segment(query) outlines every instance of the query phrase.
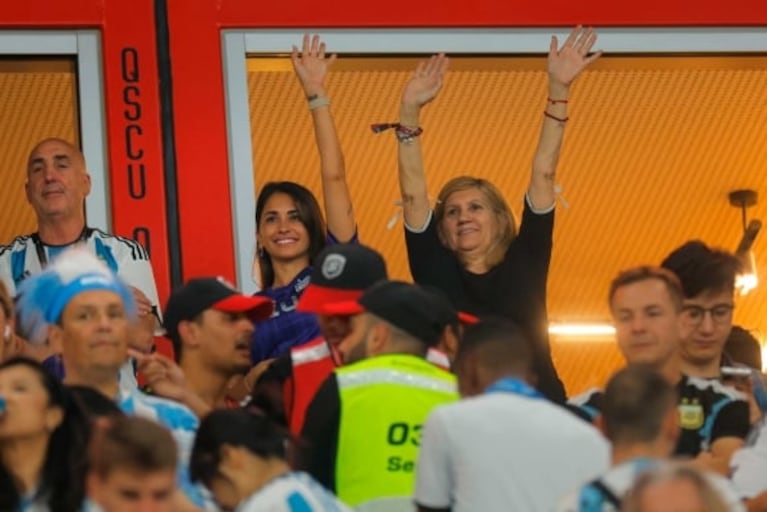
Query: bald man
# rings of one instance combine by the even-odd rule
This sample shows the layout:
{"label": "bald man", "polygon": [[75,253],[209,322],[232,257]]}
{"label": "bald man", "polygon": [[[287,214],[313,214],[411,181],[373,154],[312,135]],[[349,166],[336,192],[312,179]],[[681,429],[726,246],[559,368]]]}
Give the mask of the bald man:
{"label": "bald man", "polygon": [[[91,190],[91,181],[82,152],[70,142],[55,137],[41,140],[30,152],[27,163],[26,197],[36,214],[37,232],[16,237],[9,245],[0,246],[0,277],[11,296],[15,296],[19,286],[27,277],[38,273],[67,248],[78,244],[85,245],[124,281],[131,286],[138,306],[139,320],[131,335],[131,347],[147,352],[153,344],[152,332],[156,326],[155,314],[158,301],[157,291],[147,251],[136,241],[110,234],[87,225],[85,213],[85,200]],[[135,388],[135,377],[129,364],[121,373],[121,385]],[[50,352],[56,352],[58,348],[52,347]]]}

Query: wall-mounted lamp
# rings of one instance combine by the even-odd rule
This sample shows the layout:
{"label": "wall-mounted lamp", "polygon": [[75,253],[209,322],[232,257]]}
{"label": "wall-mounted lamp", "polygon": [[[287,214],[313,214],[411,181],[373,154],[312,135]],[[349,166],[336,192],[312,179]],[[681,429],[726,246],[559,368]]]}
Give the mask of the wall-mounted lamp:
{"label": "wall-mounted lamp", "polygon": [[735,286],[741,295],[745,295],[758,285],[758,277],[752,245],[761,228],[761,222],[757,219],[752,219],[749,223],[747,220],[747,208],[756,205],[758,201],[758,193],[754,190],[744,189],[732,191],[729,195],[730,204],[735,207],[740,209],[742,214],[743,236],[736,250],[735,254],[741,262],[741,271],[736,278]]}

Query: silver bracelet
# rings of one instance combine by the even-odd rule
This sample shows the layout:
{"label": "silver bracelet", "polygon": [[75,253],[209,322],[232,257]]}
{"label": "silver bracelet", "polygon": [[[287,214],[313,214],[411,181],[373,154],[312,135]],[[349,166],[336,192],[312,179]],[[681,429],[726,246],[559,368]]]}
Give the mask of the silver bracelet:
{"label": "silver bracelet", "polygon": [[310,111],[314,110],[318,108],[331,105],[329,98],[316,95],[311,95],[313,96],[308,97],[308,107]]}

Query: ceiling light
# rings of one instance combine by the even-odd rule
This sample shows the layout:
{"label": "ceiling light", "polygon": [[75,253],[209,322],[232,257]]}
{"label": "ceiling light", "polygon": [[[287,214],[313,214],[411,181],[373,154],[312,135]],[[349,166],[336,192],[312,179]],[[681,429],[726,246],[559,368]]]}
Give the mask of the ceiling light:
{"label": "ceiling light", "polygon": [[567,337],[610,337],[615,335],[615,329],[612,325],[604,323],[596,323],[592,324],[586,323],[550,323],[548,332],[552,335]]}
{"label": "ceiling light", "polygon": [[736,277],[735,286],[740,295],[745,295],[758,285],[758,278],[754,254],[752,250],[753,243],[761,228],[761,221],[754,219],[747,223],[747,208],[756,205],[758,200],[758,193],[754,190],[745,189],[741,190],[732,191],[729,195],[730,204],[740,209],[742,214],[743,235],[735,253],[736,257],[741,261],[741,271]]}
{"label": "ceiling light", "polygon": [[740,256],[739,257],[742,266],[741,271],[736,277],[735,282],[735,287],[741,295],[745,295],[758,286],[758,276],[756,270],[754,251],[750,250],[748,252]]}

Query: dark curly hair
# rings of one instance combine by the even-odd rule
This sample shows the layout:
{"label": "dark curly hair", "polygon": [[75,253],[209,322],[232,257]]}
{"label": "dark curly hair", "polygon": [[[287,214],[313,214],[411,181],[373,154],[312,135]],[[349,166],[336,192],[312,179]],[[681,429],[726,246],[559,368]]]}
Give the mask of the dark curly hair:
{"label": "dark curly hair", "polygon": [[699,240],[691,240],[672,251],[661,264],[661,266],[675,273],[681,282],[685,298],[693,298],[704,292],[733,292],[735,283],[735,277],[741,269],[740,261],[732,254],[724,250],[709,247],[703,242]]}

